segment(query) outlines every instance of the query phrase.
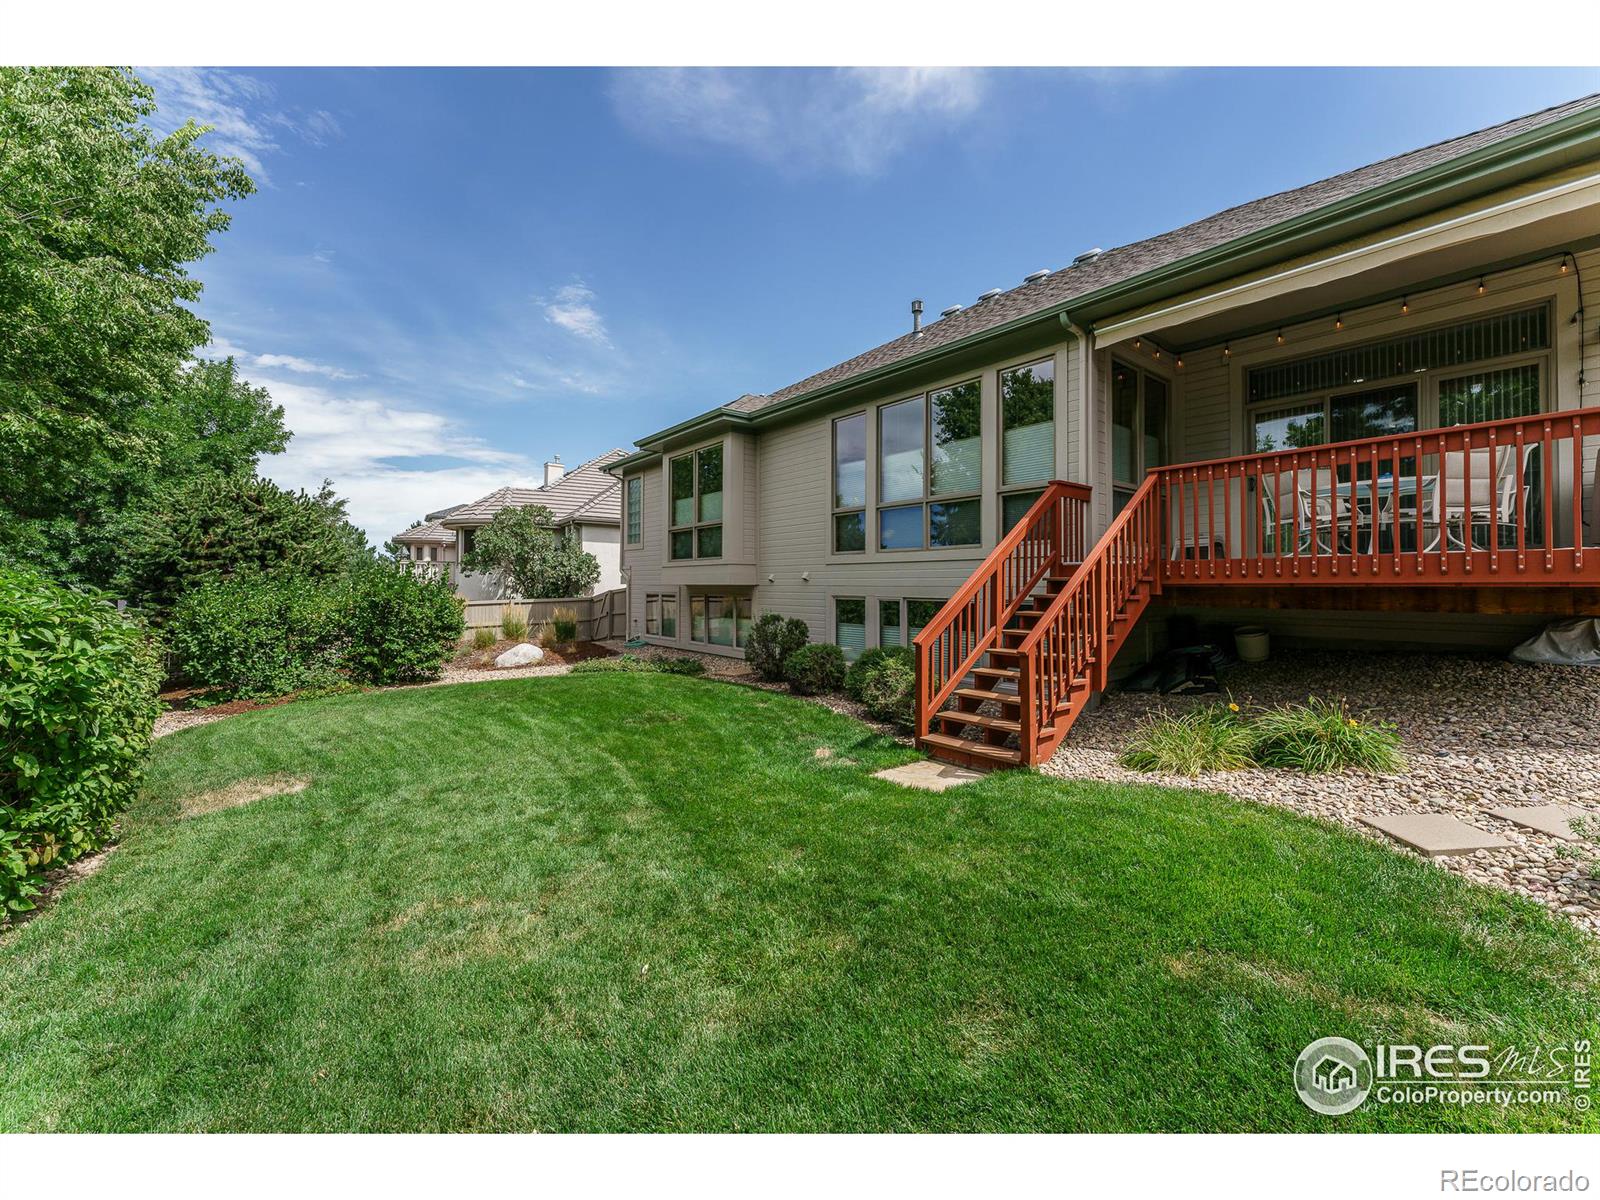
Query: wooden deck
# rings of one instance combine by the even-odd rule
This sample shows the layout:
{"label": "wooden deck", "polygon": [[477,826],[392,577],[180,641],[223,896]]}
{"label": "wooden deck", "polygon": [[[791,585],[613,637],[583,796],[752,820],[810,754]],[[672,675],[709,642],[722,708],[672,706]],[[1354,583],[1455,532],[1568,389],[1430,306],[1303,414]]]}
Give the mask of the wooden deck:
{"label": "wooden deck", "polygon": [[1600,407],[1163,467],[1152,471],[1100,539],[1086,548],[1089,487],[1057,480],[916,639],[918,741],[932,756],[967,766],[1030,766],[1048,759],[1092,696],[1105,688],[1108,665],[1150,603],[1359,611],[1583,615],[1600,610],[1600,511],[1586,511],[1585,496],[1600,510],[1592,474],[1600,471]]}

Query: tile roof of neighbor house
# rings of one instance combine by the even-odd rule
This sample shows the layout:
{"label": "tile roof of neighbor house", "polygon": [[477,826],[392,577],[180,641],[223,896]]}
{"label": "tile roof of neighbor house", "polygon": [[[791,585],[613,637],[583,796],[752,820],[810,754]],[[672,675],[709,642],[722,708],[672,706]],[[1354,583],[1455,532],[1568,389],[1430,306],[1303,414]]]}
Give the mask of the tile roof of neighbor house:
{"label": "tile roof of neighbor house", "polygon": [[441,521],[445,527],[454,528],[486,524],[503,508],[537,504],[550,508],[558,525],[580,519],[585,523],[602,524],[621,523],[620,484],[616,477],[606,473],[606,467],[626,456],[626,450],[612,449],[574,468],[554,483],[540,487],[503,487],[469,504],[459,506]]}
{"label": "tile roof of neighbor house", "polygon": [[1062,268],[924,325],[920,334],[909,333],[767,395],[745,394],[724,407],[750,414],[887,365],[916,356],[1211,249],[1393,181],[1398,180],[1599,105],[1600,92],[1456,138],[1402,154],[1292,190],[1242,204],[1152,238],[1108,250],[1091,260]]}
{"label": "tile roof of neighbor house", "polygon": [[392,541],[399,544],[455,543],[456,538],[455,532],[445,528],[436,521],[431,521],[413,527],[393,536]]}

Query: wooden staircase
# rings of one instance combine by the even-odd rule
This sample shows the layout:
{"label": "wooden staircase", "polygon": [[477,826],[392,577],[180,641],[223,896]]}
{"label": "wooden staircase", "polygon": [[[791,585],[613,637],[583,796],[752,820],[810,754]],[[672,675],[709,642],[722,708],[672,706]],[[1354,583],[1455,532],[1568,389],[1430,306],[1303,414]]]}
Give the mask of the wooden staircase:
{"label": "wooden staircase", "polygon": [[1093,696],[1105,687],[1108,666],[1160,584],[1159,496],[1153,479],[1148,479],[1090,552],[1082,553],[1089,495],[1087,486],[1057,481],[914,641],[917,663],[917,744],[938,760],[979,768],[1034,766],[1048,759]]}

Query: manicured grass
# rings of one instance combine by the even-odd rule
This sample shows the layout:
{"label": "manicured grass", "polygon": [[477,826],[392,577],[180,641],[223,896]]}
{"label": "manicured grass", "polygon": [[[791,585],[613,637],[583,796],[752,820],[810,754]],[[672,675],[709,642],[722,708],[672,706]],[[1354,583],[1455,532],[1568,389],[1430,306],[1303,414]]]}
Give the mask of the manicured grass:
{"label": "manicured grass", "polygon": [[[1301,1106],[1290,1083],[1295,1055],[1317,1036],[1552,1045],[1594,1032],[1600,963],[1594,944],[1536,909],[1311,821],[1210,795],[1001,775],[939,795],[900,789],[868,775],[911,754],[818,705],[692,678],[600,674],[328,698],[231,718],[159,742],[150,783],[110,861],[40,918],[0,938],[0,1125],[7,1130],[1231,1130],[1580,1128],[1573,1111],[1365,1107],[1344,1118],[1320,1118]],[[311,780],[306,789],[184,819],[184,797],[267,776]]]}

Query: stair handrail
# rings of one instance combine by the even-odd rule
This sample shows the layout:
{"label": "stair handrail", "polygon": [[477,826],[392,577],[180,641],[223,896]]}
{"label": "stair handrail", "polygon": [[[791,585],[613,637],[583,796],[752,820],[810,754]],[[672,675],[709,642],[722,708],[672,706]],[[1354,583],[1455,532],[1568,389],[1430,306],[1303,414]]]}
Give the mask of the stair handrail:
{"label": "stair handrail", "polygon": [[[930,731],[932,716],[998,638],[998,634],[1042,578],[1062,563],[1065,551],[1082,547],[1083,530],[1066,530],[1061,519],[1062,501],[1071,499],[1086,506],[1093,492],[1089,485],[1054,479],[959,589],[913,639],[916,679],[916,734],[923,737]],[[962,643],[971,647],[959,655],[947,653],[938,673],[934,672],[933,647],[962,618],[969,622]],[[980,623],[971,619],[973,601],[988,587]]]}
{"label": "stair handrail", "polygon": [[[1117,611],[1133,596],[1144,581],[1146,567],[1158,568],[1162,557],[1163,529],[1159,511],[1158,475],[1150,473],[1050,603],[1019,646],[1019,744],[1024,763],[1032,765],[1036,759],[1041,721],[1053,710],[1057,697],[1070,687],[1080,669],[1093,665],[1099,689],[1104,687],[1109,629]],[[1077,620],[1062,646],[1052,632],[1070,611]],[[1045,678],[1042,648],[1047,636],[1052,636],[1050,675]],[[1112,549],[1128,544],[1134,548],[1136,557],[1113,560]]]}

